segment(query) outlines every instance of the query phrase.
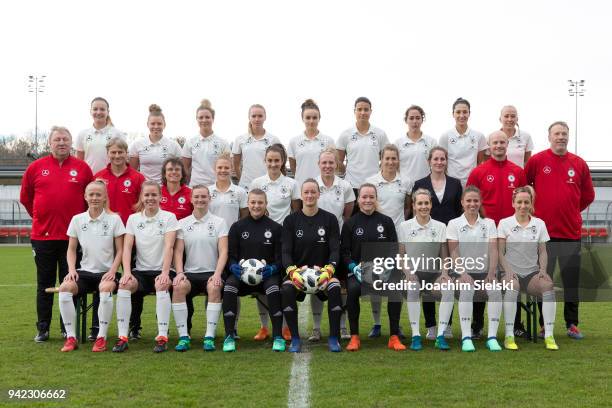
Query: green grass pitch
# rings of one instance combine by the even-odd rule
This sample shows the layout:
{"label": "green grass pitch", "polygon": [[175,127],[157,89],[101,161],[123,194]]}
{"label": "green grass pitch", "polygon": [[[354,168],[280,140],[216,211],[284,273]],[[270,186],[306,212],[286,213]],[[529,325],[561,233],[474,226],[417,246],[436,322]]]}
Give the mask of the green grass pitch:
{"label": "green grass pitch", "polygon": [[[272,353],[270,342],[260,343],[251,340],[259,325],[254,299],[243,298],[238,351],[230,355],[222,352],[204,353],[199,347],[204,325],[203,298],[197,297],[193,349],[186,353],[169,352],[159,355],[152,353],[153,338],[156,333],[154,297],[147,297],[143,315],[144,336],[139,342],[131,342],[127,353],[91,353],[91,343],[84,344],[74,353],[59,353],[62,342],[59,333],[57,296],[55,300],[51,340],[43,344],[35,344],[32,339],[35,334],[35,272],[31,249],[27,247],[1,247],[0,309],[1,313],[0,350],[2,361],[0,368],[0,406],[143,406],[280,407],[288,404],[289,381],[293,357],[290,353]],[[386,349],[386,308],[383,304],[383,337],[372,340],[365,337],[372,323],[368,301],[362,301],[362,350],[356,353],[328,353],[325,342],[311,346],[309,401],[313,407],[350,407],[453,406],[465,407],[550,406],[602,407],[611,405],[612,349],[612,303],[582,303],[581,308],[581,328],[587,336],[583,341],[573,341],[565,335],[561,303],[558,308],[555,336],[560,347],[558,352],[545,351],[543,341],[534,344],[519,340],[520,351],[487,352],[483,341],[475,341],[477,353],[459,352],[456,312],[455,317],[455,339],[451,340],[452,351],[444,353],[434,350],[432,342],[426,341],[422,352],[393,352]],[[67,400],[57,402],[7,401],[8,389],[68,389]],[[171,319],[170,344],[175,345],[177,336]],[[409,330],[405,306],[402,312],[402,324],[405,331]],[[116,324],[113,320],[109,335],[111,343],[116,335]],[[221,346],[222,322],[217,332],[217,347]],[[328,332],[325,317],[323,332]]]}

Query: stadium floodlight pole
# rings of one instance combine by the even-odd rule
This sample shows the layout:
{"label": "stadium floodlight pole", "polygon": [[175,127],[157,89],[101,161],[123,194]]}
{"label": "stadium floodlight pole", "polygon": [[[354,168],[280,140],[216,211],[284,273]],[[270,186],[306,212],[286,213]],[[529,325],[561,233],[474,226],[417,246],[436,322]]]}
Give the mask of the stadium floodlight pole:
{"label": "stadium floodlight pole", "polygon": [[45,90],[45,83],[46,75],[28,75],[28,93],[34,93],[35,99],[35,126],[34,143],[34,147],[35,153],[38,153],[38,97],[39,93],[43,93]]}
{"label": "stadium floodlight pole", "polygon": [[585,80],[568,80],[569,86],[568,93],[569,91],[569,96],[575,97],[575,154],[578,154],[578,110],[578,96],[584,96],[585,91],[584,86]]}

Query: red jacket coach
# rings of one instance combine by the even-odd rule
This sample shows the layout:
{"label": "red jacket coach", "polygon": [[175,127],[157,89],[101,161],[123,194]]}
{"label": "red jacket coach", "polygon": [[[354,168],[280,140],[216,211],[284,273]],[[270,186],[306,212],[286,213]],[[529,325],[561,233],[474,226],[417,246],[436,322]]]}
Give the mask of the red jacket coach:
{"label": "red jacket coach", "polygon": [[514,214],[514,209],[512,206],[512,197],[514,189],[526,185],[526,180],[524,172],[522,168],[507,159],[508,137],[503,131],[495,131],[489,137],[489,143],[491,154],[491,158],[477,166],[470,174],[467,181],[466,186],[473,185],[477,187],[481,190],[482,202],[487,217],[493,219],[496,225],[498,224],[501,219],[508,217]]}
{"label": "red jacket coach", "polygon": [[63,280],[67,272],[66,254],[68,245],[67,229],[72,217],[87,210],[84,198],[84,192],[87,184],[93,180],[92,172],[87,163],[70,155],[72,138],[68,129],[61,127],[52,127],[49,137],[51,155],[35,160],[25,171],[22,182],[20,200],[32,218],[32,228],[31,241],[37,269],[37,294],[38,334],[35,338],[36,341],[47,341],[52,316],[53,294],[45,294],[45,288],[55,286],[59,266],[59,281]]}
{"label": "red jacket coach", "polygon": [[533,185],[536,193],[535,202],[535,215],[545,221],[551,241],[547,244],[548,252],[548,273],[552,276],[558,258],[563,283],[565,304],[564,315],[569,336],[575,339],[580,339],[584,336],[578,329],[578,294],[581,259],[581,227],[582,223],[581,212],[591,204],[595,195],[589,168],[585,161],[578,156],[567,151],[569,128],[565,122],[555,122],[549,128],[549,136],[550,148],[531,157],[527,163],[525,170],[528,183]]}

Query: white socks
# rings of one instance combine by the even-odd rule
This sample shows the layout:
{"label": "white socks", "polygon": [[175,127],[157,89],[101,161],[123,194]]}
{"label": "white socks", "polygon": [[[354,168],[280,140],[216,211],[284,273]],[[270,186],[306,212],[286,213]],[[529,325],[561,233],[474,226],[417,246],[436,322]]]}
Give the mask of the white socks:
{"label": "white socks", "polygon": [[98,337],[106,338],[107,336],[109,325],[111,321],[113,312],[113,302],[112,293],[108,292],[100,292],[99,296],[100,300],[98,311],[99,324],[99,328]]}
{"label": "white socks", "polygon": [[172,308],[177,329],[179,337],[184,337],[188,336],[187,321],[188,311],[186,301],[181,303],[172,303]]}
{"label": "white socks", "polygon": [[168,291],[156,291],[156,310],[158,326],[158,336],[168,337],[169,322],[171,309],[171,300],[170,295]]}
{"label": "white socks", "polygon": [[64,324],[67,336],[68,337],[76,337],[75,333],[76,313],[75,307],[73,301],[73,294],[70,292],[59,292],[59,305],[60,311]]}
{"label": "white socks", "polygon": [[206,310],[207,322],[205,337],[209,337],[213,338],[215,337],[216,327],[220,316],[220,312],[222,307],[222,303],[213,303],[209,302]]}
{"label": "white socks", "polygon": [[127,337],[129,329],[130,317],[132,309],[131,300],[131,291],[123,289],[119,289],[117,293],[117,314],[118,336],[121,337]]}
{"label": "white socks", "polygon": [[323,309],[323,302],[315,295],[310,295],[310,302],[312,314],[313,322],[313,329],[317,329],[320,330],[321,326],[322,315]]}
{"label": "white socks", "polygon": [[544,323],[545,337],[552,336],[554,327],[556,310],[556,300],[554,291],[547,291],[542,294],[542,312]]}
{"label": "white socks", "polygon": [[380,326],[381,324],[381,297],[376,295],[370,295],[370,299],[372,315],[374,322],[374,324]]}
{"label": "white socks", "polygon": [[462,339],[466,338],[471,338],[471,326],[473,310],[473,302],[474,292],[473,288],[468,290],[463,290],[460,292],[458,306],[462,336]]}
{"label": "white socks", "polygon": [[514,321],[516,316],[517,308],[517,301],[519,294],[519,292],[515,290],[507,290],[504,295],[503,308],[504,319],[505,325],[505,337],[514,336]]}
{"label": "white socks", "polygon": [[503,306],[502,301],[502,294],[500,290],[487,290],[488,300],[487,305],[488,327],[487,334],[487,338],[496,338]]}
{"label": "white socks", "polygon": [[450,290],[441,291],[441,301],[439,307],[439,318],[437,330],[437,336],[443,336],[444,332],[449,324],[450,317],[453,309],[454,299],[454,291]]}
{"label": "white socks", "polygon": [[421,305],[420,298],[420,284],[419,289],[411,290],[407,290],[407,303],[408,315],[413,337],[416,336],[420,336],[419,326],[420,320]]}

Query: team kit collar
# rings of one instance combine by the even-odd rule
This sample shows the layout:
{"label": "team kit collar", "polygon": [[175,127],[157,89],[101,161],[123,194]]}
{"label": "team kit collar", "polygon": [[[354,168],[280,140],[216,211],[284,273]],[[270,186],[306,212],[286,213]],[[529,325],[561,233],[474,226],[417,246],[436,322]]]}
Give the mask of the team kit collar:
{"label": "team kit collar", "polygon": [[416,144],[421,142],[425,143],[426,142],[424,136],[425,136],[424,133],[421,133],[421,136],[415,141],[414,141],[411,139],[410,138],[406,132],[404,144],[402,145],[406,146],[409,144]]}
{"label": "team kit collar", "polygon": [[207,222],[211,217],[211,212],[209,211],[207,211],[205,215],[202,218],[198,219],[193,213],[191,216],[193,219],[192,225],[196,224],[203,223]]}
{"label": "team kit collar", "polygon": [[[328,189],[323,182],[321,175],[318,175],[315,180],[317,181],[321,190],[325,189],[326,190]],[[330,189],[334,187],[339,185],[341,179],[337,176],[334,175],[333,181],[331,186]]]}
{"label": "team kit collar", "polygon": [[148,217],[145,212],[145,210],[143,210],[141,211],[141,215],[144,220],[146,223],[150,223],[158,221],[160,217],[161,211],[161,207],[153,217]]}
{"label": "team kit collar", "polygon": [[358,130],[356,126],[353,127],[352,135],[361,136],[365,137],[366,136],[375,135],[375,133],[372,129],[372,126],[370,125],[367,132],[365,134],[361,134]]}
{"label": "team kit collar", "polygon": [[400,184],[401,182],[400,174],[401,173],[397,172],[393,180],[389,181],[386,180],[382,175],[382,171],[378,173],[377,174],[376,179],[377,185],[386,184],[391,184],[395,183]]}
{"label": "team kit collar", "polygon": [[301,137],[302,137],[301,141],[307,140],[308,141],[316,140],[320,140],[321,132],[319,131],[312,139],[307,136],[305,132],[302,132]]}
{"label": "team kit collar", "polygon": [[108,214],[107,214],[105,209],[103,209],[101,214],[96,218],[92,218],[88,210],[86,213],[87,215],[87,222],[90,223],[95,223],[103,221],[107,218]]}
{"label": "team kit collar", "polygon": [[466,137],[470,135],[471,129],[468,127],[465,132],[464,134],[460,134],[457,130],[456,127],[453,127],[452,130],[455,136],[459,138],[462,137]]}
{"label": "team kit collar", "polygon": [[474,225],[470,225],[466,217],[465,218],[465,214],[462,214],[460,219],[461,221],[461,227],[475,228],[481,224],[482,224],[484,220],[479,214],[477,219]]}
{"label": "team kit collar", "polygon": [[531,228],[535,225],[534,218],[533,216],[530,216],[529,221],[529,223],[525,226],[524,227],[520,225],[519,221],[517,220],[516,215],[513,215],[514,224],[513,229],[513,230],[517,228],[522,229],[526,229],[524,230]]}

